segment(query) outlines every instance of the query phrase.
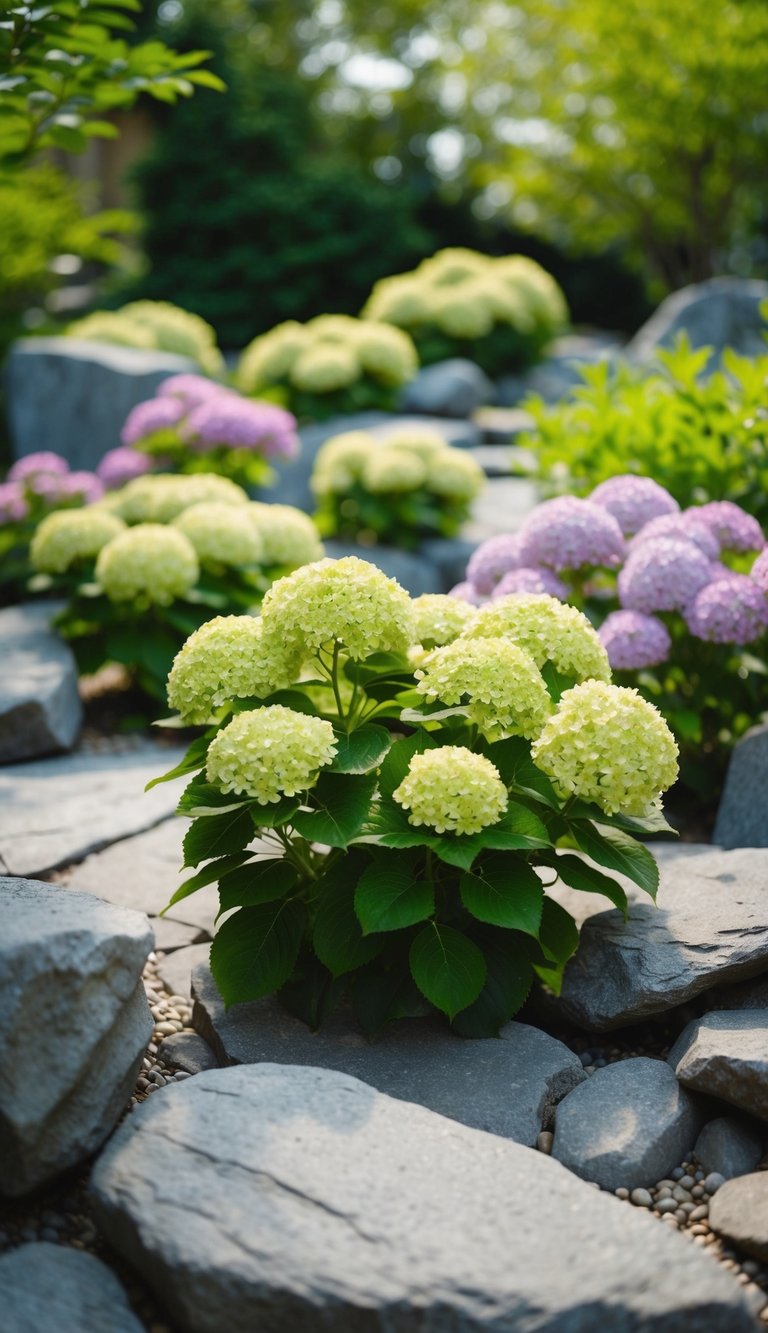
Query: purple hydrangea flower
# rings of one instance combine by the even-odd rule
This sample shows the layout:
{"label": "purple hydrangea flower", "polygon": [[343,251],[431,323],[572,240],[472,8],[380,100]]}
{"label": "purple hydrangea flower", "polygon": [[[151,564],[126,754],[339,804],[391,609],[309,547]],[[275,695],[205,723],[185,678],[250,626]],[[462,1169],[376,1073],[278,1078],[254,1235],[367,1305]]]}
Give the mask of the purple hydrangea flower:
{"label": "purple hydrangea flower", "polygon": [[768,548],[759,555],[750,572],[750,577],[767,597],[768,595]]}
{"label": "purple hydrangea flower", "polygon": [[473,584],[468,581],[462,581],[449,590],[449,595],[465,601],[475,606],[483,605],[484,599]]}
{"label": "purple hydrangea flower", "polygon": [[84,505],[92,503],[104,496],[105,486],[101,479],[93,472],[83,470],[72,472],[65,477],[61,479],[61,498],[73,498],[80,497]]}
{"label": "purple hydrangea flower", "polygon": [[61,476],[69,472],[69,464],[64,458],[52,451],[40,451],[28,455],[16,461],[10,468],[7,475],[7,481],[29,482],[39,476]]}
{"label": "purple hydrangea flower", "polygon": [[567,585],[550,570],[525,567],[507,572],[501,579],[493,591],[492,596],[494,598],[517,594],[545,594],[566,602],[568,595]]}
{"label": "purple hydrangea flower", "polygon": [[108,490],[116,489],[137,477],[144,474],[152,468],[152,458],[129,447],[121,446],[108,451],[101,460],[97,469],[97,474]]}
{"label": "purple hydrangea flower", "polygon": [[761,637],[768,627],[768,601],[751,577],[731,572],[728,576],[711,583],[699,592],[686,612],[686,622],[692,634],[701,639],[722,644],[748,644]]}
{"label": "purple hydrangea flower", "polygon": [[678,503],[667,490],[650,478],[631,475],[621,475],[612,478],[599,485],[590,495],[589,500],[607,510],[616,520],[625,536],[632,536],[653,519],[674,514],[680,509]]}
{"label": "purple hydrangea flower", "polygon": [[186,407],[180,399],[168,396],[154,398],[140,403],[128,414],[120,435],[123,446],[132,446],[161,431],[171,429],[179,423],[186,413]]}
{"label": "purple hydrangea flower", "polygon": [[492,536],[482,543],[473,553],[467,565],[467,579],[481,596],[490,594],[503,575],[513,570],[523,567],[525,563],[522,557],[522,538],[518,533]]}
{"label": "purple hydrangea flower", "polygon": [[667,537],[644,542],[632,551],[618,577],[618,595],[623,607],[647,613],[666,610],[684,610],[702,588],[711,581],[711,563],[691,541]]}
{"label": "purple hydrangea flower", "polygon": [[716,560],[719,554],[720,546],[716,536],[699,516],[697,508],[677,513],[665,515],[651,520],[637,533],[630,543],[630,551],[634,551],[641,543],[660,537],[671,537],[689,541],[696,545],[708,559]]}
{"label": "purple hydrangea flower", "polygon": [[274,404],[245,399],[234,393],[220,394],[192,410],[182,429],[182,435],[192,449],[203,453],[218,447],[258,451],[269,457],[280,455],[286,457],[295,457],[299,447],[295,418],[288,412]]}
{"label": "purple hydrangea flower", "polygon": [[738,505],[729,501],[714,501],[696,508],[693,512],[704,522],[720,543],[721,549],[728,549],[738,552],[761,551],[765,545],[765,537],[757,520]]}
{"label": "purple hydrangea flower", "polygon": [[225,394],[230,392],[226,387],[213,380],[200,375],[188,373],[182,373],[168,378],[161,383],[158,390],[158,395],[162,397],[172,397],[180,399],[187,411],[221,394]]}
{"label": "purple hydrangea flower", "polygon": [[26,517],[28,508],[22,485],[13,481],[0,482],[0,524],[6,524],[20,521]]}
{"label": "purple hydrangea flower", "polygon": [[523,559],[520,563],[527,567],[549,566],[557,571],[579,569],[586,566],[601,566],[614,567],[620,564],[625,554],[625,544],[621,530],[616,520],[607,510],[591,501],[569,496],[564,496],[545,502],[537,507],[525,522],[521,531]]}
{"label": "purple hydrangea flower", "polygon": [[615,670],[635,670],[659,665],[667,660],[671,646],[671,637],[664,623],[656,617],[632,610],[620,610],[609,614],[599,631],[599,636],[608,654],[610,665]]}

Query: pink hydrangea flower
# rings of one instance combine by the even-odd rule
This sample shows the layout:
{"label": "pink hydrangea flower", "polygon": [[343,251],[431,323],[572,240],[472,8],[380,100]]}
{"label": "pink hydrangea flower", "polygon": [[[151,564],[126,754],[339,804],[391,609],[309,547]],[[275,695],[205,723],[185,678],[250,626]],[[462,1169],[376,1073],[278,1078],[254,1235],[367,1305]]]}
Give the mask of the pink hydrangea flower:
{"label": "pink hydrangea flower", "polygon": [[117,489],[136,477],[144,474],[152,468],[152,461],[149,456],[129,447],[121,446],[107,452],[98,465],[97,474],[108,490]]}
{"label": "pink hydrangea flower", "polygon": [[171,429],[179,424],[187,410],[182,400],[171,396],[155,398],[139,403],[128,415],[121,431],[120,437],[123,445],[132,446],[164,430]]}
{"label": "pink hydrangea flower", "polygon": [[64,458],[52,451],[39,451],[28,455],[16,461],[9,469],[7,476],[7,481],[30,482],[39,476],[63,476],[69,472],[69,464]]}
{"label": "pink hydrangea flower", "polygon": [[168,378],[161,383],[157,392],[160,397],[172,397],[180,399],[187,411],[217,396],[232,392],[224,386],[204,376],[190,373],[182,373]]}
{"label": "pink hydrangea flower", "polygon": [[650,478],[631,475],[621,475],[609,479],[597,487],[590,495],[589,500],[607,510],[616,520],[624,536],[632,536],[653,519],[674,514],[679,511],[679,504],[666,489]]}
{"label": "pink hydrangea flower", "polygon": [[28,504],[21,484],[13,481],[0,482],[0,524],[7,524],[23,520],[28,512]]}
{"label": "pink hydrangea flower", "polygon": [[768,596],[768,549],[765,549],[758,557],[752,567],[750,574],[751,578],[766,596]]}
{"label": "pink hydrangea flower", "polygon": [[568,586],[550,570],[526,568],[528,567],[507,572],[493,590],[492,597],[495,598],[517,594],[546,594],[565,602],[568,597]]}
{"label": "pink hydrangea flower", "polygon": [[574,570],[591,566],[617,567],[625,556],[625,544],[621,529],[615,518],[598,504],[571,496],[562,496],[539,505],[528,518],[521,529],[521,565],[527,567],[547,566],[557,571]]}
{"label": "pink hydrangea flower", "polygon": [[738,505],[730,501],[714,501],[696,508],[693,512],[703,521],[718,540],[721,548],[738,552],[761,551],[765,545],[765,537],[757,520]]}
{"label": "pink hydrangea flower", "polygon": [[699,510],[695,508],[673,514],[670,514],[653,519],[644,526],[633,538],[630,544],[630,551],[634,551],[641,544],[659,537],[671,537],[689,541],[696,545],[708,559],[716,560],[720,551],[719,541],[703,519],[698,516]]}
{"label": "pink hydrangea flower", "polygon": [[475,550],[469,560],[466,573],[468,582],[482,595],[488,596],[503,575],[524,565],[521,552],[522,544],[520,534],[500,534],[487,539]]}
{"label": "pink hydrangea flower", "polygon": [[599,631],[599,636],[607,652],[611,668],[615,670],[636,670],[658,665],[667,660],[671,646],[671,637],[664,623],[656,617],[632,610],[620,610],[609,614]]}
{"label": "pink hydrangea flower", "polygon": [[483,604],[485,599],[481,595],[473,584],[468,581],[462,581],[451,588],[448,595],[465,601],[475,606],[479,606]]}
{"label": "pink hydrangea flower", "polygon": [[668,537],[663,537],[643,543],[632,551],[618,577],[618,594],[622,607],[647,613],[685,609],[701,589],[711,581],[712,574],[710,561],[691,541]]}
{"label": "pink hydrangea flower", "polygon": [[93,503],[104,495],[105,488],[104,484],[96,474],[89,471],[82,470],[72,472],[61,479],[61,489],[60,494],[62,498],[72,498],[81,497],[83,504]]}
{"label": "pink hydrangea flower", "polygon": [[294,457],[299,449],[295,418],[288,412],[274,404],[245,399],[236,394],[226,393],[215,397],[193,409],[182,427],[181,434],[192,449],[202,453],[220,447],[258,451],[269,457],[277,456]]}
{"label": "pink hydrangea flower", "polygon": [[698,593],[686,612],[686,622],[692,634],[701,639],[716,643],[741,645],[751,643],[762,636],[768,628],[768,600],[754,581],[749,576],[731,573],[705,587]]}

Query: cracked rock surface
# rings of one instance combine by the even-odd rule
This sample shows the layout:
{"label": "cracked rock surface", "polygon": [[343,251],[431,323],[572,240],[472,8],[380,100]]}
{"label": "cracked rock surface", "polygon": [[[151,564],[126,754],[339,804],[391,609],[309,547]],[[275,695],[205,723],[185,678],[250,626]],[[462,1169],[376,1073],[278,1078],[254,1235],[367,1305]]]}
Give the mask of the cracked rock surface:
{"label": "cracked rock surface", "polygon": [[669,1062],[681,1083],[688,1087],[722,1099],[764,1120],[768,1120],[768,1009],[745,1009],[736,1011],[713,1011],[688,1025],[669,1053]]}

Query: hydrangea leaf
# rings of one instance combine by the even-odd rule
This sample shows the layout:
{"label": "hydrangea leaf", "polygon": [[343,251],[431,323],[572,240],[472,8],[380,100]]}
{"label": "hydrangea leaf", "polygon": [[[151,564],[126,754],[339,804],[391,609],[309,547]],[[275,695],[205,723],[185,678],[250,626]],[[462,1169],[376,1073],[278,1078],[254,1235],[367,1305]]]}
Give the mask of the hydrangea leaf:
{"label": "hydrangea leaf", "polygon": [[520,946],[518,937],[489,932],[481,937],[482,949],[487,969],[486,982],[476,1001],[456,1015],[453,1021],[453,1029],[462,1036],[472,1038],[498,1037],[501,1028],[523,1005],[529,993],[533,978],[533,970],[527,951]]}
{"label": "hydrangea leaf", "polygon": [[567,853],[555,853],[546,861],[566,884],[575,889],[581,891],[601,894],[606,897],[627,917],[627,896],[619,884],[612,878],[604,874],[588,862],[577,856]]}
{"label": "hydrangea leaf", "polygon": [[323,773],[310,794],[312,809],[298,812],[293,820],[293,826],[300,835],[310,841],[337,848],[346,848],[359,833],[369,813],[371,799],[376,787],[376,774],[359,776]]}
{"label": "hydrangea leaf", "polygon": [[434,911],[434,886],[419,870],[420,857],[393,852],[379,858],[364,871],[355,890],[354,903],[356,913],[364,933],[399,930],[427,919]]}
{"label": "hydrangea leaf", "polygon": [[317,891],[319,904],[312,937],[313,946],[319,959],[335,977],[354,971],[380,953],[385,941],[381,936],[364,935],[354,907],[354,883],[350,881],[350,866],[345,865],[319,880]]}
{"label": "hydrangea leaf", "polygon": [[482,951],[470,939],[454,928],[432,921],[415,936],[410,948],[409,957],[412,976],[420,990],[433,1005],[452,1019],[477,999],[486,981],[486,966]]}
{"label": "hydrangea leaf", "polygon": [[460,894],[465,907],[477,919],[488,924],[516,930],[537,938],[541,921],[544,895],[542,883],[532,867],[523,858],[496,855],[486,858],[473,872],[463,875],[460,884]]}
{"label": "hydrangea leaf", "polygon": [[279,901],[240,909],[220,926],[211,946],[210,966],[217,986],[227,1006],[260,998],[277,990],[288,980],[296,961],[301,943],[306,915],[304,906],[295,897]]}
{"label": "hydrangea leaf", "polygon": [[254,861],[238,866],[232,865],[218,878],[220,906],[218,916],[233,908],[255,906],[274,901],[285,896],[295,885],[298,877],[296,869],[282,857],[268,860]]}
{"label": "hydrangea leaf", "polygon": [[378,767],[391,747],[392,739],[389,732],[383,727],[367,724],[349,733],[334,727],[337,743],[337,752],[330,771],[353,774],[365,774]]}
{"label": "hydrangea leaf", "polygon": [[570,830],[579,848],[599,864],[628,877],[655,900],[659,884],[659,867],[652,854],[642,845],[629,835],[618,829],[608,829],[598,830],[592,823],[573,821],[570,825]]}

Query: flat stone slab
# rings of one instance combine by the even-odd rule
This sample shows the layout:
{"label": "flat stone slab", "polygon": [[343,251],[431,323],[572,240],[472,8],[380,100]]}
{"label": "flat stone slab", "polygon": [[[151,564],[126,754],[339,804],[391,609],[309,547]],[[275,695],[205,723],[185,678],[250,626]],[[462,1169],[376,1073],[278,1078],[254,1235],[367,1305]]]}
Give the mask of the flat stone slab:
{"label": "flat stone slab", "polygon": [[552,1155],[581,1177],[612,1191],[622,1186],[631,1189],[653,1185],[689,1155],[704,1118],[696,1099],[681,1088],[668,1065],[661,1061],[639,1056],[602,1067],[573,1091],[556,1108]]}
{"label": "flat stone slab", "polygon": [[192,1075],[218,1067],[218,1062],[214,1053],[206,1041],[196,1033],[178,1032],[163,1039],[158,1052],[158,1057],[162,1062]]}
{"label": "flat stone slab", "polygon": [[678,1078],[685,1086],[726,1101],[764,1120],[768,1120],[768,1010],[713,1011],[688,1025],[670,1051],[668,1059]]}
{"label": "flat stone slab", "polygon": [[717,813],[714,839],[724,847],[768,847],[768,724],[753,727],[738,741],[731,754],[723,791]]}
{"label": "flat stone slab", "polygon": [[375,1042],[369,1042],[345,1015],[335,1015],[316,1033],[270,998],[225,1009],[207,965],[201,965],[193,972],[193,1025],[214,1049],[221,1064],[259,1064],[265,1062],[314,1065],[354,1075],[393,1097],[422,1105],[464,1124],[533,1146],[541,1129],[550,1122],[553,1105],[586,1077],[579,1059],[564,1044],[536,1028],[513,1022],[503,1027],[501,1039],[466,1040],[425,1019],[403,1020],[389,1026]]}
{"label": "flat stone slab", "polygon": [[535,421],[531,414],[521,408],[507,407],[485,407],[478,410],[473,414],[472,421],[478,428],[486,443],[495,445],[510,443],[519,435],[535,428]]}
{"label": "flat stone slab", "polygon": [[92,1254],[69,1247],[46,1242],[24,1244],[0,1257],[0,1304],[4,1333],[42,1333],[45,1329],[59,1333],[143,1333],[143,1326],[130,1308],[124,1289],[112,1271]]}
{"label": "flat stone slab", "polygon": [[207,965],[210,953],[210,943],[202,942],[174,951],[164,958],[158,959],[157,966],[158,975],[171,994],[182,996],[190,996],[193,971],[200,965]]}
{"label": "flat stone slab", "polygon": [[657,1221],[582,1183],[551,1158],[386,1096],[348,1075],[321,1069],[263,1065],[210,1071],[163,1089],[127,1118],[96,1165],[92,1180],[97,1219],[111,1245],[149,1280],[186,1333],[284,1333],[305,1330],[471,1333],[575,1333],[579,1330],[658,1330],[664,1333],[753,1333],[753,1306],[728,1273]]}
{"label": "flat stone slab", "polygon": [[2,672],[0,676],[0,763],[13,762],[71,748],[75,741],[82,721],[82,706],[78,691],[78,673],[72,650],[51,627],[51,619],[63,603],[40,601],[0,610],[0,641],[3,651]]}
{"label": "flat stone slab", "polygon": [[146,742],[127,754],[79,753],[21,764],[0,770],[0,873],[35,876],[82,859],[93,851],[150,828],[173,813],[186,779],[161,784],[145,794],[144,786],[152,778],[177,765],[185,752],[181,748],[160,746]]}
{"label": "flat stone slab", "polygon": [[54,885],[24,879],[0,878],[0,1194],[21,1195],[87,1159],[104,1141],[127,1104],[153,1027],[141,977],[154,938],[145,916]]}
{"label": "flat stone slab", "polygon": [[[669,1011],[715,986],[746,979],[768,971],[768,853],[755,848],[730,851],[713,851],[698,856],[674,857],[662,864],[657,908],[645,895],[634,894],[627,923],[618,910],[600,911],[585,918],[578,951],[566,968],[559,1008],[566,1017],[589,1030],[608,1030]],[[576,895],[590,900],[596,895]]]}
{"label": "flat stone slab", "polygon": [[477,545],[491,536],[516,531],[539,500],[538,488],[534,482],[523,478],[504,477],[490,479],[482,493],[473,502],[470,518],[463,531],[463,537]]}
{"label": "flat stone slab", "polygon": [[725,1116],[709,1121],[699,1135],[694,1148],[694,1157],[706,1174],[717,1173],[727,1180],[753,1171],[762,1159],[767,1137],[760,1133],[754,1123],[744,1117]]}
{"label": "flat stone slab", "polygon": [[711,1228],[734,1242],[749,1254],[764,1262],[768,1262],[768,1173],[760,1172],[739,1177],[722,1185],[710,1202],[709,1221]]}

